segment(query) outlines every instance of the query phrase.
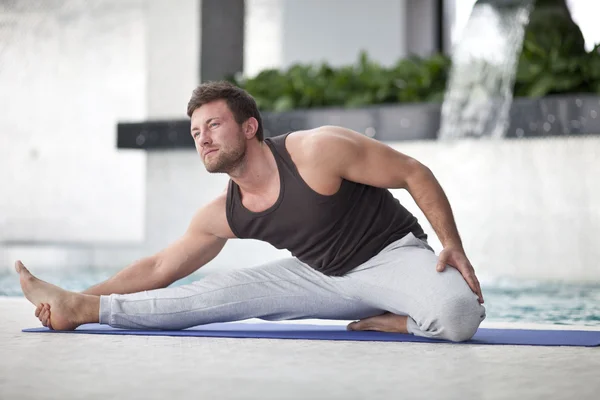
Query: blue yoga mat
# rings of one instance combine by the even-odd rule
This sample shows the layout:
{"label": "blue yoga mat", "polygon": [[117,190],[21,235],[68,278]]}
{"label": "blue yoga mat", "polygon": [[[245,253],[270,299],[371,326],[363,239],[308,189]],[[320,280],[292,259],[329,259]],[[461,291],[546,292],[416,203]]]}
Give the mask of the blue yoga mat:
{"label": "blue yoga mat", "polygon": [[[52,331],[45,327],[24,329],[23,332],[126,335],[165,336],[221,337],[228,338],[254,338],[322,340],[370,341],[440,343],[449,343],[448,341],[429,339],[408,334],[390,333],[367,331],[347,331],[345,326],[333,325],[319,325],[268,323],[235,323],[231,322],[204,325],[181,330],[151,330],[123,329],[113,328],[107,325],[93,324],[82,325],[74,331]],[[600,346],[600,331],[546,330],[494,329],[480,328],[471,340],[459,343],[460,344],[559,346]]]}

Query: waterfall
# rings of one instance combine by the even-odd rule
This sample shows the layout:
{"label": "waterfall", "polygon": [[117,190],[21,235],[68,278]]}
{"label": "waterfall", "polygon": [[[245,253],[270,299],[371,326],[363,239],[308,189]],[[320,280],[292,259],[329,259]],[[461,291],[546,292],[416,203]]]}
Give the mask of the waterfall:
{"label": "waterfall", "polygon": [[521,51],[525,29],[529,20],[529,15],[533,7],[533,0],[489,0],[476,3],[461,37],[452,52],[452,66],[442,108],[440,129],[438,137],[442,140],[469,137],[504,137],[509,124],[509,112],[513,96],[513,88],[517,65]]}

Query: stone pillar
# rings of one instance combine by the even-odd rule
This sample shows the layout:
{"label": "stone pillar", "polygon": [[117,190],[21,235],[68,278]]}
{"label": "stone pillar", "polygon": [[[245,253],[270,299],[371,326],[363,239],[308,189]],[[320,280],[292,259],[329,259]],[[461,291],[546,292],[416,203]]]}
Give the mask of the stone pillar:
{"label": "stone pillar", "polygon": [[406,41],[407,53],[425,57],[443,50],[442,23],[442,0],[406,0]]}
{"label": "stone pillar", "polygon": [[201,81],[219,80],[243,71],[244,41],[244,15],[245,11],[244,0],[201,0],[201,36],[200,75]]}

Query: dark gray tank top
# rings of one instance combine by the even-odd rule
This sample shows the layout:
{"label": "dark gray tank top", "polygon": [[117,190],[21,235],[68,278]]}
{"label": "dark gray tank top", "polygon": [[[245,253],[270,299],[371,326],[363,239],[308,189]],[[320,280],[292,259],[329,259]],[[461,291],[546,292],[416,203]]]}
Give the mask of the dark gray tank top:
{"label": "dark gray tank top", "polygon": [[320,194],[311,189],[300,176],[285,146],[285,140],[288,134],[265,139],[275,158],[280,176],[280,194],[274,205],[261,212],[252,212],[243,206],[238,185],[230,180],[227,193],[226,216],[232,232],[239,238],[247,238],[265,241],[279,249],[287,249],[292,255],[316,270],[331,276],[341,276],[371,258],[388,245],[411,232],[418,238],[426,240],[427,236],[415,217],[395,199],[389,190],[343,180],[338,192],[329,196]]}

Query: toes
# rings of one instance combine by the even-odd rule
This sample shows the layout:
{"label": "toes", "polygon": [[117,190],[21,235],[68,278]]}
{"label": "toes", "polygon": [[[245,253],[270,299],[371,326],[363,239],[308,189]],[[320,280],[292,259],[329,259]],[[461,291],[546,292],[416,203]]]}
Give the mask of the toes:
{"label": "toes", "polygon": [[15,263],[15,270],[20,274],[24,273],[30,275],[30,273],[20,260],[17,260]]}
{"label": "toes", "polygon": [[347,326],[347,328],[348,330],[357,331],[366,329],[366,324],[362,321],[355,321],[351,323]]}
{"label": "toes", "polygon": [[47,326],[47,324],[49,316],[49,310],[45,308],[42,311],[39,318],[43,326]]}

